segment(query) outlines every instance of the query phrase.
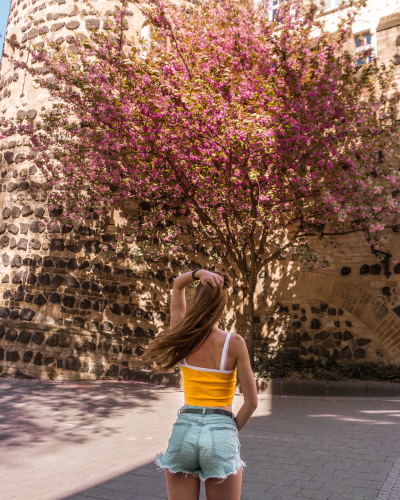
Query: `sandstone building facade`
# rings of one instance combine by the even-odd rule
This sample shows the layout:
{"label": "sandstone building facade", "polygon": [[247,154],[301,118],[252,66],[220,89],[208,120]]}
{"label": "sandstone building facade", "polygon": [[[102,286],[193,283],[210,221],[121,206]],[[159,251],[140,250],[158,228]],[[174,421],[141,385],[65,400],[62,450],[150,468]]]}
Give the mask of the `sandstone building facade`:
{"label": "sandstone building facade", "polygon": [[[135,269],[127,256],[111,256],[100,250],[99,244],[110,240],[114,232],[123,231],[120,221],[127,214],[119,213],[104,231],[94,230],[94,221],[70,227],[64,222],[62,211],[53,214],[59,221],[55,227],[44,223],[48,213],[45,196],[34,200],[29,185],[40,173],[26,158],[30,146],[24,137],[16,137],[0,142],[0,363],[2,376],[30,376],[55,379],[116,378],[130,378],[133,370],[140,367],[141,342],[162,331],[168,323],[169,294],[173,278],[179,271],[173,258],[162,264]],[[285,260],[272,265],[262,273],[258,286],[256,329],[258,346],[293,350],[303,357],[334,358],[344,363],[364,361],[400,363],[400,265],[393,260],[400,260],[400,233],[387,229],[389,257],[385,264],[378,262],[364,236],[359,234],[344,238],[343,244],[348,250],[327,270],[309,273],[296,268]],[[12,0],[6,37],[20,40],[25,48],[16,54],[6,43],[0,71],[0,120],[10,117],[40,121],[41,114],[53,106],[49,97],[23,70],[13,68],[12,59],[26,60],[28,44],[40,43],[40,32],[53,31],[58,43],[67,45],[72,35],[84,32],[89,24],[97,26],[102,21],[80,0]],[[378,57],[386,62],[394,57],[397,76],[400,66],[400,0],[368,0],[354,28],[354,36],[363,35],[365,40],[373,46]],[[242,298],[233,289],[225,327],[241,333],[240,311]],[[207,249],[200,246],[198,252],[188,256],[189,268],[208,265]],[[333,30],[343,10],[331,0],[327,4],[326,19]],[[134,32],[143,30],[143,19],[133,7],[128,20],[130,30]],[[92,4],[103,14],[113,11],[115,2],[95,0]]]}

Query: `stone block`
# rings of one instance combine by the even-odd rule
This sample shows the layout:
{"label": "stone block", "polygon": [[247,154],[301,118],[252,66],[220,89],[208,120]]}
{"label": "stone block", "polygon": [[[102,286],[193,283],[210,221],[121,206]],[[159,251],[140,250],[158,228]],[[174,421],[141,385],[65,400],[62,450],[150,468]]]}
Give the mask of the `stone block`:
{"label": "stone block", "polygon": [[110,309],[112,313],[116,315],[120,315],[121,313],[120,307],[118,303],[114,303],[110,305]]}
{"label": "stone block", "polygon": [[8,152],[4,153],[4,158],[5,162],[9,165],[14,162],[14,153],[12,152]]}
{"label": "stone block", "polygon": [[42,366],[43,362],[43,354],[39,352],[37,352],[34,358],[33,363],[38,366]]}
{"label": "stone block", "polygon": [[317,318],[313,318],[311,322],[311,328],[314,329],[318,330],[321,329],[322,325],[322,323]]}
{"label": "stone block", "polygon": [[44,340],[45,336],[43,332],[36,331],[33,336],[32,338],[32,342],[38,345],[41,345]]}
{"label": "stone block", "polygon": [[26,284],[33,285],[35,285],[37,281],[37,278],[35,274],[31,272],[32,273],[29,273],[26,280]]}
{"label": "stone block", "polygon": [[20,250],[26,251],[28,246],[28,240],[25,238],[20,238],[17,245],[17,249]]}
{"label": "stone block", "polygon": [[20,315],[19,317],[21,321],[31,321],[35,315],[37,313],[31,309],[27,308],[23,308],[21,311]]}
{"label": "stone block", "polygon": [[[3,219],[8,219],[11,215],[12,210],[8,207],[5,207],[2,212]],[[2,225],[1,227],[3,227]],[[3,230],[2,232],[4,232]]]}
{"label": "stone block", "polygon": [[7,307],[3,307],[0,311],[0,319],[7,319],[9,316],[11,312],[11,310]]}
{"label": "stone block", "polygon": [[82,299],[79,305],[79,308],[82,309],[91,309],[92,305],[91,301],[89,299],[83,298],[85,299]]}
{"label": "stone block", "polygon": [[134,333],[134,337],[141,338],[145,337],[145,335],[144,330],[140,327],[139,326],[135,328]]}
{"label": "stone block", "polygon": [[11,320],[15,320],[19,318],[20,313],[18,309],[15,309],[11,311],[9,318]]}
{"label": "stone block", "polygon": [[5,248],[9,245],[10,239],[8,235],[2,235],[0,238],[0,249]]}
{"label": "stone block", "polygon": [[101,331],[107,333],[107,332],[111,332],[113,329],[113,324],[107,321],[104,321],[101,326]]}
{"label": "stone block", "polygon": [[29,120],[34,120],[36,118],[37,114],[37,110],[33,109],[31,109],[27,111],[26,115]]}
{"label": "stone block", "polygon": [[76,29],[80,26],[80,22],[76,20],[71,20],[66,24],[66,28],[71,30],[75,30]]}
{"label": "stone block", "polygon": [[74,371],[78,371],[82,368],[82,364],[78,357],[74,356],[68,356],[65,360],[65,369],[67,370]]}
{"label": "stone block", "polygon": [[105,375],[105,377],[107,377],[113,379],[117,378],[119,373],[119,369],[118,365],[115,364],[111,364],[108,369]]}
{"label": "stone block", "polygon": [[50,278],[49,273],[45,273],[38,276],[38,281],[41,286],[49,286],[50,284]]}
{"label": "stone block", "polygon": [[68,308],[73,308],[75,303],[76,298],[75,297],[70,295],[67,295],[63,297],[62,300],[63,305]]}
{"label": "stone block", "polygon": [[25,234],[23,235],[27,234],[29,229],[30,225],[29,223],[20,223],[20,234]]}
{"label": "stone block", "polygon": [[324,331],[322,331],[315,334],[314,338],[318,340],[325,340],[329,338],[330,336],[330,332]]}
{"label": "stone block", "polygon": [[28,363],[30,362],[33,356],[33,352],[31,351],[26,351],[23,356],[23,362]]}
{"label": "stone block", "polygon": [[354,357],[360,359],[362,359],[366,357],[366,350],[360,347],[354,351]]}
{"label": "stone block", "polygon": [[50,246],[50,250],[53,251],[57,251],[62,252],[65,248],[65,246],[63,240],[52,239]]}
{"label": "stone block", "polygon": [[33,233],[42,233],[45,229],[46,226],[45,225],[43,222],[37,221],[36,220],[32,222],[30,226],[30,231]]}
{"label": "stone block", "polygon": [[100,20],[96,18],[90,18],[92,19],[87,19],[85,22],[86,29],[90,29],[91,28],[95,29],[99,29],[100,25]]}
{"label": "stone block", "polygon": [[29,342],[31,336],[31,332],[26,330],[22,330],[19,334],[18,339],[18,341],[25,344]]}
{"label": "stone block", "polygon": [[64,286],[68,288],[79,288],[79,283],[73,275],[69,274],[68,274],[65,279]]}
{"label": "stone block", "polygon": [[65,279],[62,275],[58,274],[55,274],[51,279],[51,286],[56,287],[58,287],[64,284],[65,280]]}
{"label": "stone block", "polygon": [[7,228],[7,229],[10,233],[14,235],[18,234],[19,230],[19,227],[15,224],[9,224]]}
{"label": "stone block", "polygon": [[[34,216],[38,218],[42,218],[44,214],[45,211],[44,208],[40,207],[36,207],[34,211]],[[43,227],[44,229],[44,226]]]}
{"label": "stone block", "polygon": [[11,213],[11,217],[13,218],[17,218],[19,217],[21,213],[21,209],[17,206],[14,206],[12,209]]}
{"label": "stone block", "polygon": [[15,362],[19,360],[20,359],[20,355],[18,351],[7,351],[6,354],[6,361],[13,362]]}
{"label": "stone block", "polygon": [[[16,369],[15,376],[14,374],[15,379],[21,379],[32,380],[36,378],[32,375],[22,371],[19,368],[17,371]],[[24,357],[25,359],[25,355],[28,353],[24,353]],[[23,361],[25,361],[26,362],[24,358]]]}
{"label": "stone block", "polygon": [[104,312],[105,309],[107,305],[107,300],[105,299],[98,299],[100,300],[96,300],[93,304],[93,308],[95,311]]}
{"label": "stone block", "polygon": [[[10,249],[12,249],[16,248],[17,244],[17,241],[15,237],[14,236],[10,238]],[[18,265],[17,267],[19,267]]]}
{"label": "stone block", "polygon": [[21,284],[25,283],[28,273],[28,271],[24,270],[20,270],[13,276],[11,282],[15,284],[21,283]]}
{"label": "stone block", "polygon": [[31,184],[27,181],[22,181],[24,182],[19,183],[18,187],[18,191],[25,191],[29,189],[30,185]]}
{"label": "stone block", "polygon": [[11,261],[11,267],[16,268],[14,267],[18,268],[21,267],[22,263],[22,259],[20,255],[15,255]]}
{"label": "stone block", "polygon": [[51,26],[51,30],[53,31],[57,31],[61,29],[65,26],[65,22],[58,22],[60,23],[56,23]]}
{"label": "stone block", "polygon": [[17,330],[13,328],[11,328],[7,330],[4,338],[6,339],[4,340],[12,341],[16,340],[17,336]]}
{"label": "stone block", "polygon": [[96,283],[92,282],[91,281],[90,290],[90,291],[98,293],[100,293],[102,289],[103,288]]}

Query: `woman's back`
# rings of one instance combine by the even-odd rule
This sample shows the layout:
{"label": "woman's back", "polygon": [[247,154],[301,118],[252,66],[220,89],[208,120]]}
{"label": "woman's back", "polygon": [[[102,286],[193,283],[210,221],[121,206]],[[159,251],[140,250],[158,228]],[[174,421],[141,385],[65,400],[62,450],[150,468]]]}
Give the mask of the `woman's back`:
{"label": "woman's back", "polygon": [[[220,370],[222,356],[225,343],[227,339],[228,333],[218,328],[215,328],[204,343],[198,350],[186,357],[186,361],[188,365],[195,367],[217,370]],[[234,335],[233,334],[229,340],[229,344],[227,347],[227,353],[225,365],[225,370],[232,371],[236,369],[236,357],[232,348],[228,347],[232,345]]]}

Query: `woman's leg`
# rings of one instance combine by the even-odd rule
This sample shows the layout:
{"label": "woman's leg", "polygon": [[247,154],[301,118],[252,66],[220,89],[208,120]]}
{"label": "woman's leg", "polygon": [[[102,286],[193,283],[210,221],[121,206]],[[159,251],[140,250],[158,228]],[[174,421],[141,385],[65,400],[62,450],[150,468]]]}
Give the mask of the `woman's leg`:
{"label": "woman's leg", "polygon": [[[165,470],[165,474],[167,490],[168,494],[168,500],[199,500],[200,490],[200,481],[197,476],[189,475],[180,472],[176,473],[171,473],[167,470]],[[231,499],[236,500],[236,497]]]}
{"label": "woman's leg", "polygon": [[206,480],[205,484],[207,500],[240,500],[241,494],[243,468],[241,467],[236,474],[229,475],[226,479],[221,482],[221,479],[211,478]]}

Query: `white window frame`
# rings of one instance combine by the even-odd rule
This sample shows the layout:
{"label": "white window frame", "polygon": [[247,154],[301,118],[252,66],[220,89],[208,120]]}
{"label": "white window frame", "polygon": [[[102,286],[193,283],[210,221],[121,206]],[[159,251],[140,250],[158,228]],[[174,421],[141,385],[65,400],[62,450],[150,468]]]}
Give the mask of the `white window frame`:
{"label": "white window frame", "polygon": [[328,12],[337,8],[342,4],[344,0],[325,0],[325,3],[329,2],[330,4],[334,4],[327,7],[325,7],[324,11],[327,12]]}
{"label": "white window frame", "polygon": [[[278,10],[280,5],[280,0],[271,0],[271,3],[269,11],[269,19],[271,22],[274,21],[274,16],[273,12]],[[274,5],[275,4],[277,5]]]}
{"label": "white window frame", "polygon": [[[369,30],[364,30],[366,31],[361,31],[357,33],[353,34],[355,40],[360,37],[362,36],[369,35],[371,36],[371,43],[362,45],[363,46],[357,47],[356,48],[356,54],[365,51],[366,49],[370,49],[374,51],[375,51],[374,38],[374,33],[373,33]],[[361,66],[364,64],[368,63],[368,61],[366,61],[362,64],[357,64],[357,66]],[[373,54],[370,56],[371,60],[370,63],[373,60],[374,56]]]}

